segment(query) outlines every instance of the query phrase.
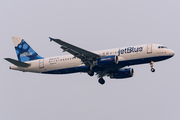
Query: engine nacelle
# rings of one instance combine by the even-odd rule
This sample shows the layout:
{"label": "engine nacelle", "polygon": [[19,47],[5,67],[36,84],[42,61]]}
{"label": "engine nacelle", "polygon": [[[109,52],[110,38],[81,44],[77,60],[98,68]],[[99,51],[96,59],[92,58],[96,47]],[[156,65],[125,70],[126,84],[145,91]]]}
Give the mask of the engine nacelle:
{"label": "engine nacelle", "polygon": [[133,77],[134,72],[133,68],[126,68],[124,69],[120,69],[117,71],[110,74],[110,78],[113,79],[121,79],[126,78]]}
{"label": "engine nacelle", "polygon": [[94,65],[105,66],[116,64],[118,64],[118,56],[114,55],[110,56],[108,56],[100,58],[95,61],[94,60]]}

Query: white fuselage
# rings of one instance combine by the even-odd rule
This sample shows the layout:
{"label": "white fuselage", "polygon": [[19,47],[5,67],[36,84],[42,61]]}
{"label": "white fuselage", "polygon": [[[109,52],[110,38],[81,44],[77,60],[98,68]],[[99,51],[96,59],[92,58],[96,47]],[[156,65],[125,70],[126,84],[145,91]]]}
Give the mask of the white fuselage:
{"label": "white fuselage", "polygon": [[[167,59],[173,56],[174,54],[175,53],[171,50],[166,48],[158,48],[158,47],[163,45],[153,44],[147,44],[145,45],[133,46],[121,48],[112,49],[97,51],[93,52],[101,56],[107,56],[114,55],[118,56],[118,64],[115,66],[118,66],[118,68],[121,68],[126,66],[140,64],[149,63],[152,61],[156,62],[159,61]],[[63,74],[79,72],[85,72],[88,68],[82,63],[80,59],[76,58],[75,59],[73,55],[64,55],[66,56],[61,56],[46,58],[31,61],[25,62],[31,64],[30,67],[24,68],[26,67],[23,67],[11,66],[10,69],[18,70],[26,72],[45,73],[59,74]]]}

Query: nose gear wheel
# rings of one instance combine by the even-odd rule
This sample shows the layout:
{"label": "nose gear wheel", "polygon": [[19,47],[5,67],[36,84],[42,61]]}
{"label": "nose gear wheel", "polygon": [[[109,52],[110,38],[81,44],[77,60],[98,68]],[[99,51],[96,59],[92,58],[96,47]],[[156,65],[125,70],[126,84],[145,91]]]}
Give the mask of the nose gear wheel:
{"label": "nose gear wheel", "polygon": [[155,69],[153,67],[154,61],[151,61],[150,65],[151,67],[151,72],[155,72]]}

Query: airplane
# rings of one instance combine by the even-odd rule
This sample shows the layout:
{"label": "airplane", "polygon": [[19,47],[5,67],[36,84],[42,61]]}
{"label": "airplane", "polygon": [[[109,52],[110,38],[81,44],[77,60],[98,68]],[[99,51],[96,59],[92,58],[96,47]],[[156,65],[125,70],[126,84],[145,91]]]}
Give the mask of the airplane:
{"label": "airplane", "polygon": [[16,70],[26,72],[30,72],[46,74],[67,74],[80,72],[81,73],[86,73],[90,76],[92,76],[96,73],[98,81],[101,85],[105,84],[104,76],[110,77],[112,79],[121,79],[133,77],[134,73],[134,69],[128,66],[150,63],[151,71],[156,72],[153,66],[155,61],[156,62],[168,59],[174,56],[175,52],[163,45],[157,44],[146,44],[142,45],[125,47],[98,51],[92,52],[73,45],[59,39],[55,39],[50,37],[50,41],[53,41],[61,46],[60,48],[65,52],[72,54],[70,55],[59,56],[46,58],[42,57],[35,52],[28,44],[25,40],[20,37],[12,37],[13,41],[18,60],[10,58],[3,58],[13,64],[9,69]]}

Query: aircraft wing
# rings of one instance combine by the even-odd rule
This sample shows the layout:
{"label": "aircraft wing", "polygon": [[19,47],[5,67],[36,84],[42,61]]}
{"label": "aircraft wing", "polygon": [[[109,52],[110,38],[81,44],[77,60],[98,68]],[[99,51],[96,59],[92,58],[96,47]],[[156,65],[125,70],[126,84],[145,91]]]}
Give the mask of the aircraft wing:
{"label": "aircraft wing", "polygon": [[89,51],[83,49],[68,43],[63,41],[59,39],[56,39],[50,38],[50,41],[53,41],[61,45],[61,47],[64,51],[65,53],[66,51],[78,58],[81,59],[82,62],[88,67],[92,64],[93,60],[94,60],[100,57],[99,55]]}

